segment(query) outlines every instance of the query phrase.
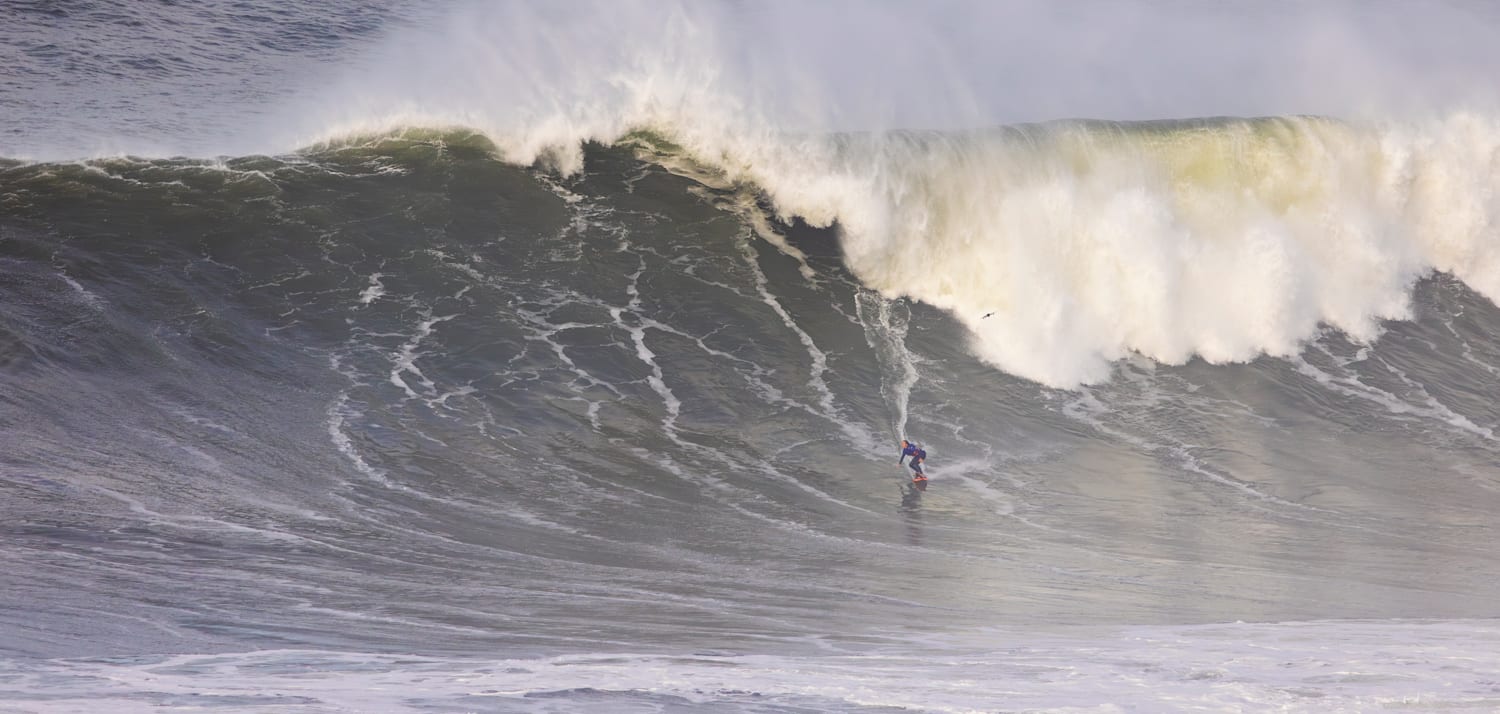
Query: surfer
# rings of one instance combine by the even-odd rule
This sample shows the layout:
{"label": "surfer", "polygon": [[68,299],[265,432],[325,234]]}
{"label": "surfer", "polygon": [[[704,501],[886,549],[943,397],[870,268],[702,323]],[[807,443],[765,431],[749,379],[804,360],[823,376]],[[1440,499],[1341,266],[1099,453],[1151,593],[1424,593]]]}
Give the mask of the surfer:
{"label": "surfer", "polygon": [[905,459],[909,456],[913,459],[909,465],[914,473],[912,482],[919,489],[925,490],[927,479],[923,470],[922,466],[927,454],[920,444],[903,439],[901,443],[902,449],[898,463],[905,463]]}

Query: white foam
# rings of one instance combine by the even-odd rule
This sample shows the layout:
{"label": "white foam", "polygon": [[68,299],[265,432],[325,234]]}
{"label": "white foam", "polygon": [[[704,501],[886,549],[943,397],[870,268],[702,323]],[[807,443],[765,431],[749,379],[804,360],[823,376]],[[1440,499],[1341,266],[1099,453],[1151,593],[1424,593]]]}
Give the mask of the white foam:
{"label": "white foam", "polygon": [[621,316],[627,309],[636,314],[642,313],[642,307],[638,284],[639,279],[645,269],[644,261],[635,273],[630,275],[626,289],[630,300],[626,308],[611,308],[610,313],[616,325],[631,335],[636,355],[651,371],[647,378],[647,382],[652,389],[662,400],[667,412],[663,422],[663,428],[676,440],[676,421],[679,417],[682,404],[667,385],[662,367],[655,361],[656,354],[647,347],[645,340],[646,328],[638,324],[627,323]]}
{"label": "white foam", "polygon": [[751,271],[759,299],[777,315],[785,326],[795,334],[807,353],[809,360],[809,372],[808,385],[818,396],[819,415],[837,425],[859,448],[871,449],[884,442],[869,433],[853,420],[847,419],[840,414],[833,394],[824,377],[828,369],[826,353],[819,348],[813,338],[796,321],[770,289],[769,280],[757,262],[753,247],[746,241],[740,241],[740,248],[746,264]]}
{"label": "white foam", "polygon": [[[168,656],[133,662],[122,658],[0,663],[12,691],[45,695],[22,700],[29,711],[142,710],[156,697],[249,697],[270,704],[274,697],[306,697],[322,708],[355,711],[424,711],[432,708],[554,711],[603,706],[600,702],[646,706],[710,705],[724,711],[804,710],[839,711],[876,707],[928,712],[1031,711],[1369,711],[1407,708],[1452,711],[1493,711],[1500,703],[1492,685],[1500,675],[1500,662],[1493,655],[1500,631],[1489,621],[1327,621],[1130,628],[1046,635],[1017,630],[974,632],[959,642],[949,635],[879,640],[854,650],[820,641],[823,653],[802,655],[599,652],[528,658],[485,659],[299,650]],[[327,610],[328,615],[405,623],[389,616]]]}
{"label": "white foam", "polygon": [[358,299],[360,304],[367,305],[385,294],[384,286],[381,281],[383,274],[378,272],[370,275],[368,285],[361,293]]}
{"label": "white foam", "polygon": [[349,399],[347,393],[340,393],[327,409],[325,425],[331,441],[339,452],[345,456],[358,472],[386,487],[402,490],[406,490],[404,486],[397,484],[389,479],[383,470],[375,468],[366,462],[344,430],[346,411]]}
{"label": "white foam", "polygon": [[1095,394],[1096,387],[1085,387],[1061,409],[1064,415],[1087,424],[1102,434],[1133,446],[1142,452],[1168,461],[1186,472],[1197,474],[1216,484],[1238,491],[1254,499],[1243,504],[1258,509],[1270,510],[1256,503],[1272,504],[1283,507],[1277,513],[1283,517],[1307,518],[1295,512],[1315,513],[1321,516],[1332,516],[1337,514],[1326,509],[1283,499],[1255,488],[1252,484],[1221,472],[1195,455],[1191,445],[1179,441],[1167,434],[1152,433],[1148,436],[1137,435],[1124,428],[1111,425],[1107,417],[1116,412]]}
{"label": "white foam", "polygon": [[391,383],[404,391],[408,399],[417,399],[421,396],[410,387],[403,375],[409,375],[415,378],[427,393],[433,393],[437,386],[421,372],[415,361],[423,354],[418,349],[424,340],[432,334],[437,324],[454,319],[457,315],[432,317],[429,312],[424,310],[422,319],[417,326],[416,330],[391,358],[393,366],[388,378]]}
{"label": "white foam", "polygon": [[102,310],[106,303],[101,297],[85,288],[81,283],[65,273],[59,272],[58,274],[79,296],[90,308],[97,310]]}
{"label": "white foam", "polygon": [[892,441],[905,437],[910,395],[918,379],[915,357],[906,346],[905,339],[909,324],[909,310],[872,292],[862,291],[856,295],[856,310],[865,332],[867,342],[874,351],[882,371],[881,391],[894,413],[892,425]]}
{"label": "white foam", "polygon": [[1355,372],[1349,371],[1344,375],[1335,375],[1318,368],[1299,355],[1290,360],[1300,373],[1311,378],[1331,391],[1375,404],[1383,408],[1392,415],[1417,417],[1443,423],[1487,441],[1495,441],[1496,437],[1492,429],[1479,426],[1468,418],[1455,412],[1432,396],[1422,387],[1398,369],[1382,360],[1382,365],[1425,401],[1425,405],[1413,404],[1390,392],[1364,383]]}

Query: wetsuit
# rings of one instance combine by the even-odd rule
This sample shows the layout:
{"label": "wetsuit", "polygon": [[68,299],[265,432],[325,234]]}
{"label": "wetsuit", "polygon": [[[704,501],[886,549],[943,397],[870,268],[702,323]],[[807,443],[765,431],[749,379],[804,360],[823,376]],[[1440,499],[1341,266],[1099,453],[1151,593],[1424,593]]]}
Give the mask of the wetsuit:
{"label": "wetsuit", "polygon": [[898,459],[898,463],[904,462],[904,459],[909,456],[913,458],[909,467],[919,476],[924,475],[921,465],[926,457],[926,452],[917,445],[909,442],[904,441],[900,459]]}

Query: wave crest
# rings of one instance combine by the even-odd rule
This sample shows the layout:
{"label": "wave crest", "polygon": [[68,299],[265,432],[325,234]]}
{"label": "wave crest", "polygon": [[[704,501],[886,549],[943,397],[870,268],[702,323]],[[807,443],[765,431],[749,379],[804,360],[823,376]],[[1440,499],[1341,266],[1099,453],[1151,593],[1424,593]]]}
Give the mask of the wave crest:
{"label": "wave crest", "polygon": [[[1362,341],[1376,338],[1383,320],[1408,318],[1411,285],[1432,270],[1450,272],[1490,299],[1500,295],[1500,271],[1492,244],[1500,126],[1495,115],[1458,112],[1427,121],[1351,122],[1309,116],[1130,123],[1067,121],[970,131],[846,131],[817,100],[827,87],[799,86],[795,70],[733,61],[727,48],[747,47],[718,11],[679,6],[658,15],[628,4],[597,6],[597,17],[557,38],[541,34],[516,48],[488,48],[489,29],[451,28],[441,39],[469,49],[399,53],[427,58],[426,73],[445,76],[441,89],[404,86],[401,103],[348,104],[351,121],[326,123],[330,137],[409,126],[462,126],[481,133],[511,162],[544,164],[566,174],[583,170],[585,144],[632,142],[657,159],[712,184],[753,186],[782,219],[838,226],[848,266],[863,282],[887,296],[908,296],[950,311],[971,330],[974,353],[1001,369],[1048,385],[1066,387],[1108,379],[1111,362],[1134,352],[1174,365],[1198,356],[1215,363],[1291,354],[1326,324]],[[508,28],[564,26],[513,7],[490,20],[519,43]]]}
{"label": "wave crest", "polygon": [[1451,272],[1493,301],[1500,292],[1500,278],[1493,241],[1500,127],[1489,117],[1459,115],[1427,125],[1359,125],[1312,117],[1141,123],[1071,122],[959,133],[902,133],[730,141],[705,152],[701,140],[669,135],[653,147],[685,152],[715,178],[755,185],[782,218],[838,226],[847,264],[864,283],[890,297],[908,296],[950,311],[972,330],[974,353],[1003,370],[1052,386],[1071,387],[1108,378],[1111,362],[1133,352],[1173,365],[1197,356],[1214,363],[1245,361],[1262,354],[1289,356],[1326,324],[1364,342],[1378,337],[1382,320],[1409,318],[1411,285],[1433,271]]}

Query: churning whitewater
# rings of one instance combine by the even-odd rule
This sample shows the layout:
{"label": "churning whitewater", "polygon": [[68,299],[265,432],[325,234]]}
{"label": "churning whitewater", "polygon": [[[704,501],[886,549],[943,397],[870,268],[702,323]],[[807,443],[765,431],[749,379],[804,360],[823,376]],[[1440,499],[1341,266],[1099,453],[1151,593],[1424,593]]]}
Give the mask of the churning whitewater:
{"label": "churning whitewater", "polygon": [[[729,711],[1488,711],[1500,706],[1497,612],[1500,435],[1500,262],[1500,115],[1487,95],[1500,20],[1484,8],[1046,3],[910,5],[342,2],[305,10],[252,2],[149,6],[129,17],[101,4],[17,3],[0,8],[13,61],[0,80],[0,304],[0,701],[19,711]],[[897,459],[902,438],[924,444],[930,485],[918,491]]]}
{"label": "churning whitewater", "polygon": [[1417,278],[1448,272],[1492,300],[1500,289],[1494,234],[1500,126],[1491,119],[1462,114],[1427,126],[1364,126],[1307,117],[1143,123],[1062,123],[980,132],[885,135],[727,148],[695,141],[693,155],[716,156],[717,169],[766,193],[779,217],[838,227],[847,265],[863,284],[890,298],[911,298],[950,312],[970,330],[976,356],[1012,374],[1064,389],[1108,379],[1111,363],[1135,353],[1171,365],[1199,356],[1212,363],[1244,362],[1263,354],[1289,358],[1325,326],[1365,343],[1379,335],[1381,321],[1411,318],[1409,294]]}

